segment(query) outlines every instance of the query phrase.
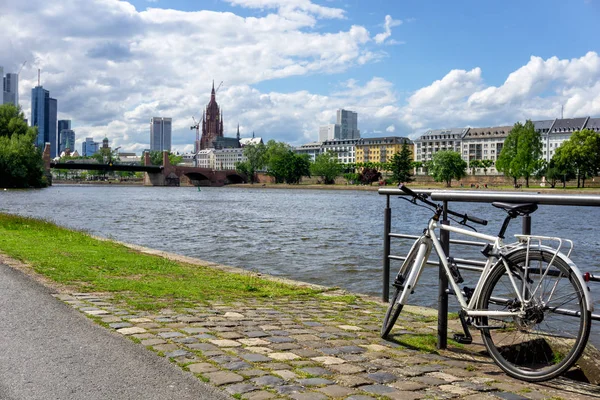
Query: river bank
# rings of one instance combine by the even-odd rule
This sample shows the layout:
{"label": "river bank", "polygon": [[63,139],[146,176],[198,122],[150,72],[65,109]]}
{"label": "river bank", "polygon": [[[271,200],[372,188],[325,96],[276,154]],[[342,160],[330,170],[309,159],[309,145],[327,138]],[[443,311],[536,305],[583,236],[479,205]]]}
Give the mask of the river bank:
{"label": "river bank", "polygon": [[[469,347],[450,341],[448,350],[435,350],[436,310],[408,307],[398,321],[390,341],[379,339],[379,329],[386,305],[374,298],[329,288],[257,274],[197,259],[104,239],[92,238],[83,233],[54,227],[50,224],[10,216],[0,219],[0,262],[36,277],[56,291],[56,297],[107,328],[144,346],[237,398],[252,399],[313,399],[346,398],[377,399],[415,399],[429,397],[485,398],[490,395],[506,398],[561,398],[588,399],[595,387],[558,380],[543,384],[526,384],[503,375],[484,353],[479,338]],[[450,320],[450,335],[461,330],[458,320]],[[201,289],[196,281],[206,281],[207,276],[219,276]],[[163,279],[156,281],[159,276],[176,281],[178,286],[171,286]],[[30,245],[29,241],[46,244],[48,248]]]}

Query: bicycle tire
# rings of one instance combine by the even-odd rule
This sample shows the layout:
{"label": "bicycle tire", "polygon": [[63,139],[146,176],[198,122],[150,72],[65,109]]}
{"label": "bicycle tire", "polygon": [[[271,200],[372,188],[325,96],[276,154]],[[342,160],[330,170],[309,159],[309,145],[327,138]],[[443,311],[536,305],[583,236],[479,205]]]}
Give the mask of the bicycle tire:
{"label": "bicycle tire", "polygon": [[[584,292],[587,288],[583,287],[568,264],[557,256],[552,262],[553,253],[542,250],[529,250],[529,268],[525,268],[528,250],[523,249],[517,251],[508,257],[511,273],[520,289],[529,299],[526,309],[525,317],[480,317],[482,339],[489,354],[500,368],[512,377],[531,382],[545,381],[557,377],[567,370],[577,361],[584,349],[590,333],[591,312],[587,311]],[[520,305],[503,263],[491,271],[483,286],[478,307],[482,310],[495,310],[520,309]],[[546,276],[542,273],[550,262],[552,263]],[[504,328],[499,329],[497,324],[500,319]],[[568,315],[563,310],[576,314]],[[528,283],[523,290],[523,282]]]}
{"label": "bicycle tire", "polygon": [[381,338],[387,338],[402,310],[403,305],[398,303],[398,299],[401,295],[403,293],[404,287],[402,283],[406,281],[411,272],[414,267],[414,264],[419,248],[420,241],[414,244],[406,259],[403,263],[394,281],[394,293],[390,302],[383,321],[381,332]]}

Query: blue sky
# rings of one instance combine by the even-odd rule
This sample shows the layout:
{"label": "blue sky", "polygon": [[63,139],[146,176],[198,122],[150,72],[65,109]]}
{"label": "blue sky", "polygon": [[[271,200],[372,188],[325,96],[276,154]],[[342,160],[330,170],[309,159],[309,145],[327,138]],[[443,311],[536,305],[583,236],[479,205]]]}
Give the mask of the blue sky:
{"label": "blue sky", "polygon": [[359,113],[359,127],[363,136],[393,135],[415,137],[431,128],[512,124],[518,120],[557,118],[563,105],[565,117],[600,116],[600,45],[598,29],[600,18],[600,0],[546,1],[449,1],[317,0],[129,0],[62,0],[59,6],[40,0],[4,0],[0,5],[0,39],[0,58],[6,72],[16,72],[24,60],[28,61],[20,76],[21,106],[28,115],[31,89],[37,82],[37,68],[42,68],[42,84],[59,102],[59,118],[72,119],[78,145],[88,135],[100,141],[106,135],[114,146],[138,153],[149,146],[149,121],[152,116],[172,117],[174,150],[191,151],[194,133],[189,130],[193,116],[198,119],[209,100],[211,82],[224,82],[216,98],[224,112],[226,136],[234,136],[238,122],[243,136],[252,134],[297,145],[317,140],[319,126],[334,121],[336,109],[343,107]]}

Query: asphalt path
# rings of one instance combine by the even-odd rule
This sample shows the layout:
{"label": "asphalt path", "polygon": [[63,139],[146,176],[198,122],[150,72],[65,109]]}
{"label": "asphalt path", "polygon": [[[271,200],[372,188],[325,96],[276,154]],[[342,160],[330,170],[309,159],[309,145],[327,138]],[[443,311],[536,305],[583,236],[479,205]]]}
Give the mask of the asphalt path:
{"label": "asphalt path", "polygon": [[53,297],[50,290],[22,273],[0,263],[0,399],[7,400],[94,399],[162,399],[231,399],[226,394],[202,382],[191,374],[185,372],[165,359],[122,337],[97,325],[75,310]]}

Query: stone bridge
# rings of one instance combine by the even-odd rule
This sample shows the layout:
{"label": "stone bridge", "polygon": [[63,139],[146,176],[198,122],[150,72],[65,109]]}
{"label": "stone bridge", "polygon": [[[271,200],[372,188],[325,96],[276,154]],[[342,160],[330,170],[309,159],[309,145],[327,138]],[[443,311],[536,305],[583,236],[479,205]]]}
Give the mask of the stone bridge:
{"label": "stone bridge", "polygon": [[[144,175],[144,185],[151,186],[223,186],[227,184],[247,182],[247,177],[234,170],[213,170],[208,168],[204,168],[180,166],[174,166],[169,163],[168,152],[163,152],[163,167],[162,172],[146,172]],[[152,165],[150,161],[149,153],[146,151],[144,159],[144,166],[148,166]]]}

